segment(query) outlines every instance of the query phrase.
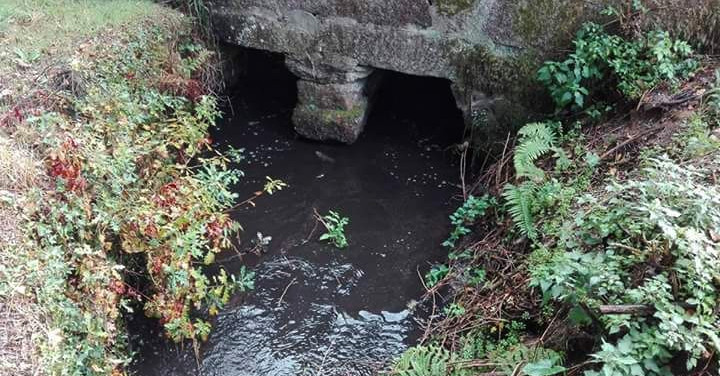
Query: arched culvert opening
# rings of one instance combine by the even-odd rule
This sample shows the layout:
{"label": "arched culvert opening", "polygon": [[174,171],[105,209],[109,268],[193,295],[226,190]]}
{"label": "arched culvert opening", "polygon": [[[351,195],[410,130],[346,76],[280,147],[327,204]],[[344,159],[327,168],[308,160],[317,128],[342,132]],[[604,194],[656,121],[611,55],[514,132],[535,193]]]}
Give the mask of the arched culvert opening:
{"label": "arched culvert opening", "polygon": [[297,77],[288,70],[285,64],[285,56],[281,54],[255,49],[227,45],[223,50],[226,60],[224,72],[226,80],[227,91],[233,106],[240,105],[244,107],[249,107],[278,112],[292,111],[297,101]]}
{"label": "arched culvert opening", "polygon": [[381,75],[374,93],[365,132],[400,137],[408,137],[418,139],[431,138],[440,143],[447,145],[461,142],[464,128],[464,124],[462,111],[458,108],[451,87],[451,81],[439,78],[411,75],[390,71],[379,71],[375,73]]}

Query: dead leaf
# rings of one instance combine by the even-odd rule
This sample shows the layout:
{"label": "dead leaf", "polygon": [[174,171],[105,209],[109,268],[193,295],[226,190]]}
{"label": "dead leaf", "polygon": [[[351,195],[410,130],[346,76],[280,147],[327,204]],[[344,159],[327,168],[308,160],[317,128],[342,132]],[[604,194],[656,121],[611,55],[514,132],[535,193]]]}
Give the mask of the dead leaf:
{"label": "dead leaf", "polygon": [[712,240],[717,243],[718,242],[720,242],[720,234],[711,229],[710,231],[709,229],[709,234]]}

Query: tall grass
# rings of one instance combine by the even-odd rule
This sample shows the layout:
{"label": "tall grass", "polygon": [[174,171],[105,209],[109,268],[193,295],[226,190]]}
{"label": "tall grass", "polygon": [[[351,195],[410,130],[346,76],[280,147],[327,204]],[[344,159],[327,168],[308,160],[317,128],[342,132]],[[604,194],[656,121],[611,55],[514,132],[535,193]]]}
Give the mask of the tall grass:
{"label": "tall grass", "polygon": [[29,53],[50,54],[75,49],[77,43],[84,38],[94,35],[104,29],[147,17],[160,12],[166,12],[167,9],[148,0],[1,0],[0,5],[0,63],[6,63],[15,57],[17,49]]}

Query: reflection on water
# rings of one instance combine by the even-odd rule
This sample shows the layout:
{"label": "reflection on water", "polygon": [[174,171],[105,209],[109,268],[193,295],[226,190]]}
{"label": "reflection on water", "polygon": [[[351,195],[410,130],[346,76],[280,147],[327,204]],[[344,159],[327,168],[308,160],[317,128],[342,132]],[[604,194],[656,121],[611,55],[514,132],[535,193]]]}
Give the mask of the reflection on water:
{"label": "reflection on water", "polygon": [[[257,284],[265,288],[256,292],[251,304],[243,304],[218,316],[215,334],[209,345],[213,350],[203,361],[204,375],[226,375],[231,369],[233,375],[291,375],[295,374],[356,375],[372,374],[370,370],[382,365],[388,354],[397,354],[405,348],[404,341],[413,326],[408,310],[395,313],[382,311],[377,314],[362,310],[353,315],[332,303],[340,296],[351,296],[353,288],[363,276],[362,272],[349,264],[316,265],[299,258],[282,258],[260,264]],[[296,290],[316,292],[301,295],[291,292]],[[249,370],[247,364],[254,364]]]}

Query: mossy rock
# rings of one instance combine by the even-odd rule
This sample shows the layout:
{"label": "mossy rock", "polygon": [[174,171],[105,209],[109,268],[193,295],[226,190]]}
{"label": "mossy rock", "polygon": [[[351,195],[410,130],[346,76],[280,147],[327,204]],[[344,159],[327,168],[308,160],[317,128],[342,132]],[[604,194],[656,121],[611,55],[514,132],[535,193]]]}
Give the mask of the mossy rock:
{"label": "mossy rock", "polygon": [[305,137],[316,140],[334,140],[349,144],[354,143],[362,131],[364,126],[366,108],[363,106],[356,106],[348,110],[319,108],[313,104],[305,105],[301,105],[296,106],[293,115],[293,121],[295,129],[298,133]]}
{"label": "mossy rock", "polygon": [[452,16],[469,9],[474,5],[475,0],[436,0],[435,4],[439,12],[440,13],[448,16]]}
{"label": "mossy rock", "polygon": [[663,6],[649,12],[642,17],[641,21],[645,30],[663,29],[668,31],[674,36],[686,40],[696,47],[701,53],[716,54],[720,51],[720,0],[695,0],[690,6],[688,0],[663,0]]}
{"label": "mossy rock", "polygon": [[519,36],[526,45],[541,48],[549,46],[555,47],[568,44],[584,19],[583,15],[586,11],[587,0],[521,0],[515,3],[513,13],[514,14],[512,27],[514,32]]}
{"label": "mossy rock", "polygon": [[452,63],[455,69],[455,80],[463,95],[468,95],[474,91],[482,92],[489,96],[502,95],[518,101],[538,104],[537,98],[544,93],[536,78],[536,73],[543,60],[537,55],[531,51],[524,52],[518,55],[502,56],[492,52],[488,47],[477,46],[466,46],[456,50],[452,58]]}
{"label": "mossy rock", "polygon": [[[513,4],[511,10],[513,31],[524,45],[543,50],[547,53],[568,46],[583,22],[591,21],[605,23],[613,19],[602,14],[602,10],[614,6],[620,9],[627,9],[627,0],[610,0],[597,3],[590,0],[519,0]],[[634,15],[633,24],[646,31],[660,29],[670,31],[674,36],[687,40],[704,52],[714,53],[720,50],[720,0],[696,0],[689,6],[687,0],[662,0],[653,5],[649,0],[643,0],[648,12],[638,12]],[[614,27],[620,27],[619,23],[613,22]]]}
{"label": "mossy rock", "polygon": [[356,106],[352,108],[347,110],[341,109],[337,109],[323,110],[322,113],[324,119],[328,122],[340,123],[344,123],[348,121],[356,121],[357,119],[361,119],[364,115],[364,109],[360,106]]}

